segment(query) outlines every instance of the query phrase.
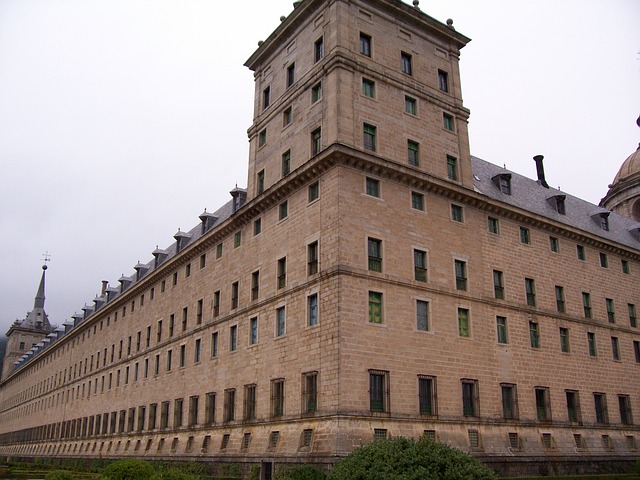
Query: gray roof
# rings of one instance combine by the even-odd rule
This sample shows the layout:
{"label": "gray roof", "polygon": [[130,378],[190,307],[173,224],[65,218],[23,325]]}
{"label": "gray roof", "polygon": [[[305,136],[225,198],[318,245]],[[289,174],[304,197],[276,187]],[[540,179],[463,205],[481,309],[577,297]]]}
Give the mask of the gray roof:
{"label": "gray roof", "polygon": [[[477,157],[471,156],[474,179],[474,186],[477,191],[491,198],[519,208],[599,237],[606,241],[613,242],[632,248],[636,250],[640,249],[640,240],[638,236],[640,225],[632,219],[607,210],[555,188],[546,188],[537,181],[488,162]],[[500,174],[511,174],[511,195],[503,193],[491,179]],[[564,196],[566,214],[560,214],[548,199],[555,196]],[[609,230],[604,230],[599,222],[601,213],[607,215],[609,211],[608,218]]]}

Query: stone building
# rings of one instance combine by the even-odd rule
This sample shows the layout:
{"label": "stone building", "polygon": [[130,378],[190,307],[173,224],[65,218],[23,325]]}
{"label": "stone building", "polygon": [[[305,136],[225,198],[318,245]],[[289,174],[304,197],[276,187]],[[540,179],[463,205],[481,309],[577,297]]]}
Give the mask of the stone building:
{"label": "stone building", "polygon": [[640,300],[640,231],[637,221],[547,186],[541,155],[535,158],[538,175],[535,181],[470,155],[467,128],[469,112],[463,105],[458,60],[469,38],[399,0],[307,0],[300,2],[245,63],[255,74],[255,111],[251,129],[247,190],[234,188],[231,200],[215,212],[203,212],[193,230],[177,232],[170,247],[155,250],[151,261],[134,266],[135,274],[121,278],[55,334],[57,340],[35,349],[0,385],[0,455],[13,456],[178,458],[259,466],[263,480],[270,478],[275,464],[298,462],[330,464],[358,446],[387,436],[430,436],[478,456],[502,473],[627,468],[638,455],[639,429],[631,413],[640,411],[640,338],[635,309]]}

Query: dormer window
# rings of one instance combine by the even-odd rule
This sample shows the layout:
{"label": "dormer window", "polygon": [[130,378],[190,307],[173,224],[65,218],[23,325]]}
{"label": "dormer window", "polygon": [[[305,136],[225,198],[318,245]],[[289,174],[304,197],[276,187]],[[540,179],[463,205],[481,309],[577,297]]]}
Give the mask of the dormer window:
{"label": "dormer window", "polygon": [[507,173],[501,173],[491,178],[493,182],[503,194],[511,195],[511,174]]}
{"label": "dormer window", "polygon": [[603,209],[599,209],[599,210],[592,214],[591,213],[591,217],[604,231],[609,231],[609,216],[611,212],[607,210]]}
{"label": "dormer window", "polygon": [[562,215],[566,215],[566,208],[565,203],[566,195],[555,195],[546,199],[554,209],[556,211]]}
{"label": "dormer window", "polygon": [[217,217],[213,214],[206,211],[206,209],[199,217],[201,221],[201,234],[205,234],[213,225],[217,221]]}
{"label": "dormer window", "polygon": [[601,214],[600,217],[600,225],[603,230],[609,231],[609,225],[608,214]]}

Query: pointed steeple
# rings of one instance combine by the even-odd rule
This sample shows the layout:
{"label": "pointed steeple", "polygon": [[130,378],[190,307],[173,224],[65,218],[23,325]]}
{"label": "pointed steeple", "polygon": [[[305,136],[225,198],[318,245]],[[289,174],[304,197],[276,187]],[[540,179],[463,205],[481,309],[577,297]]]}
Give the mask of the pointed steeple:
{"label": "pointed steeple", "polygon": [[47,268],[48,268],[46,264],[42,266],[42,270],[43,270],[41,279],[34,303],[34,309],[39,308],[43,309],[45,301],[45,275]]}

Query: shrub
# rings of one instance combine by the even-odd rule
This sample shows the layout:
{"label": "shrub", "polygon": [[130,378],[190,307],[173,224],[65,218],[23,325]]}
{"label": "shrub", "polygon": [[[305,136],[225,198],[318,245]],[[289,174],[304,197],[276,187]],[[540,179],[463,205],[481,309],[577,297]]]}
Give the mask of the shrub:
{"label": "shrub", "polygon": [[152,477],[152,480],[197,480],[201,477],[197,475],[183,471],[176,467],[171,467],[158,472]]}
{"label": "shrub", "polygon": [[304,466],[282,468],[278,469],[274,475],[272,480],[324,480],[326,477],[325,473],[313,466],[309,465],[302,465]]}
{"label": "shrub", "polygon": [[113,462],[104,469],[102,473],[103,477],[109,480],[150,480],[154,475],[154,469],[150,464],[142,460],[131,458],[133,459],[124,459]]}
{"label": "shrub", "polygon": [[635,465],[636,471],[636,473],[639,477],[640,475],[640,457],[636,462],[636,467]]}
{"label": "shrub", "polygon": [[48,472],[45,477],[45,480],[75,480],[75,476],[69,471],[63,470],[55,470]]}
{"label": "shrub", "polygon": [[400,437],[394,439],[378,441],[374,443],[360,447],[336,465],[329,475],[327,480],[383,480],[387,479],[406,480],[496,480],[493,472],[484,466],[477,460],[461,451],[423,437],[416,441]]}

